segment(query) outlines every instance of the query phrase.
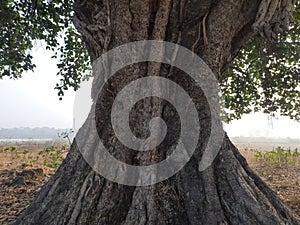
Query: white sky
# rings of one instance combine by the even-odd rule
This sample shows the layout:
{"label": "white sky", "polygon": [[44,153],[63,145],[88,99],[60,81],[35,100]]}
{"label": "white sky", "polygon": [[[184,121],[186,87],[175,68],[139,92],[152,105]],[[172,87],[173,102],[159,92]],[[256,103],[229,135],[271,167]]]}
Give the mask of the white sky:
{"label": "white sky", "polygon": [[[34,72],[24,74],[23,78],[18,80],[11,80],[6,78],[0,81],[0,103],[1,107],[0,114],[0,128],[27,127],[44,127],[67,128],[71,128],[73,121],[73,109],[75,94],[73,91],[67,91],[62,101],[58,100],[57,92],[54,88],[59,78],[55,76],[57,71],[55,60],[50,58],[52,54],[41,47],[34,51],[34,61],[37,66]],[[259,113],[244,116],[241,120],[231,122],[231,124],[224,126],[230,136],[253,136],[276,137],[281,137],[300,138],[300,124],[284,117],[277,119],[272,118],[272,124],[266,115]]]}
{"label": "white sky", "polygon": [[17,80],[14,80],[6,78],[0,81],[0,103],[1,107],[0,114],[0,128],[25,127],[46,127],[67,128],[72,127],[74,92],[70,91],[66,92],[62,102],[58,100],[57,92],[54,88],[59,79],[56,75],[57,71],[55,59],[51,59],[51,52],[45,50],[40,46],[34,53],[34,61],[37,66],[35,69],[34,73],[30,72],[24,74],[22,78]]}
{"label": "white sky", "polygon": [[279,137],[284,138],[291,138],[300,139],[300,123],[292,120],[287,117],[270,118],[268,115],[261,113],[252,113],[254,114],[243,115],[242,119],[233,121],[229,124],[225,125],[225,129],[228,133],[229,136],[234,137],[239,136],[260,137],[264,137],[275,138]]}

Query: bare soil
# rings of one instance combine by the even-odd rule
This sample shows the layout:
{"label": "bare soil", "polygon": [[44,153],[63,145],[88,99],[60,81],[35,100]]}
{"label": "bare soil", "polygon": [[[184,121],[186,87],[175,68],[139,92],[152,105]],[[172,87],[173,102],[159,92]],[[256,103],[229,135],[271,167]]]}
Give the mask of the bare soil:
{"label": "bare soil", "polygon": [[[23,212],[37,194],[43,184],[54,174],[55,170],[44,165],[42,161],[30,165],[26,165],[26,160],[28,156],[16,157],[16,153],[4,152],[2,146],[2,152],[0,146],[0,224],[9,224],[14,221],[19,214]],[[254,170],[278,195],[291,209],[296,218],[300,219],[300,166],[290,166],[283,168],[267,166],[255,159],[255,153],[245,150],[241,150],[241,152],[245,157],[250,165]],[[29,153],[33,157],[38,152],[36,148]]]}

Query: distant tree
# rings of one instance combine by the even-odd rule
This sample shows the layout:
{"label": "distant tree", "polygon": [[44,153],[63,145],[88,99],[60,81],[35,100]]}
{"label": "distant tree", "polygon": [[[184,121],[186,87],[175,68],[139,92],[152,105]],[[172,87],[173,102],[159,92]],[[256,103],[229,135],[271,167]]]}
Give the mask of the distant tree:
{"label": "distant tree", "polygon": [[[200,0],[193,1],[185,0],[176,1],[168,0],[133,1],[113,0],[77,0],[73,6],[69,1],[43,1],[35,0],[30,3],[21,1],[1,1],[1,52],[4,56],[0,66],[3,76],[18,77],[22,71],[34,68],[28,53],[36,39],[43,39],[50,50],[62,55],[59,66],[62,79],[57,88],[61,97],[65,88],[72,87],[77,89],[88,65],[86,51],[81,51],[85,44],[92,63],[105,52],[123,44],[134,41],[157,39],[178,43],[198,54],[207,64],[222,84],[226,99],[225,104],[230,111],[227,118],[231,119],[253,110],[265,109],[269,114],[279,109],[284,113],[297,120],[299,111],[299,88],[299,50],[299,1],[285,0],[230,0],[226,1]],[[74,141],[66,159],[56,173],[42,189],[35,200],[14,224],[95,224],[124,225],[135,224],[160,225],[205,224],[262,225],[299,224],[289,210],[269,187],[250,169],[245,160],[227,137],[223,141],[222,146],[212,165],[202,172],[197,169],[210,135],[212,116],[209,112],[209,106],[204,95],[181,70],[175,69],[167,65],[160,65],[157,75],[171,79],[181,85],[191,96],[195,102],[201,125],[200,140],[192,157],[182,170],[170,178],[154,185],[137,187],[118,184],[99,175],[88,165]],[[146,165],[163,160],[174,149],[180,128],[180,123],[172,107],[165,102],[159,103],[153,98],[142,100],[132,112],[132,128],[138,137],[147,137],[148,124],[143,121],[149,121],[157,110],[168,126],[168,138],[157,148],[145,153],[129,151],[114,135],[110,121],[110,108],[118,91],[132,81],[146,75],[149,64],[139,64],[125,68],[118,72],[118,76],[108,81],[105,91],[98,96],[93,96],[96,107],[95,115],[98,134],[108,149],[109,153],[119,160],[132,165]],[[92,152],[98,145],[96,137],[90,133],[91,125],[87,119],[81,130],[87,152]],[[73,22],[81,37],[71,27],[70,20],[74,8]],[[296,4],[295,23],[291,23],[292,10]],[[65,35],[65,45],[61,47],[59,35]],[[292,27],[290,36],[282,36]],[[97,89],[97,79],[92,87]]]}

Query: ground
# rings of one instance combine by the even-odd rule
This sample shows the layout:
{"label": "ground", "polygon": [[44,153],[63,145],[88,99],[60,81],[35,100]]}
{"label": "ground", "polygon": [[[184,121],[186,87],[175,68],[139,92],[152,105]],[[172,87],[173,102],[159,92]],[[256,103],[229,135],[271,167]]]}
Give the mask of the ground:
{"label": "ground", "polygon": [[[37,144],[30,144],[14,146],[0,146],[0,224],[4,225],[13,222],[18,215],[25,209],[36,195],[41,187],[53,174],[65,156],[68,148],[67,146],[54,143],[44,143],[43,145]],[[300,155],[297,150],[289,150],[281,148],[267,149],[264,151],[253,149],[240,144],[238,147],[256,173],[260,175],[262,178],[280,197],[291,209],[295,217],[300,220]]]}

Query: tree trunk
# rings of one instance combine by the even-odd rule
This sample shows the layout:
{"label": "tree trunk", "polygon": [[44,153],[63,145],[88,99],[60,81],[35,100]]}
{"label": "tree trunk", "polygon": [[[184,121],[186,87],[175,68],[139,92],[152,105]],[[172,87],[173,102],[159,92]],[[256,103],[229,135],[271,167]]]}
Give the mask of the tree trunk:
{"label": "tree trunk", "polygon": [[[216,224],[251,225],[300,224],[292,215],[289,210],[275,194],[249,167],[234,145],[225,137],[220,150],[212,165],[203,171],[199,171],[198,167],[210,133],[212,116],[203,92],[195,87],[192,80],[182,71],[166,64],[150,63],[139,63],[124,68],[106,83],[105,90],[98,94],[100,76],[94,78],[92,96],[96,105],[96,122],[98,134],[112,155],[119,160],[134,165],[148,165],[162,160],[173,150],[180,132],[178,116],[170,104],[157,98],[148,98],[138,102],[132,111],[130,123],[134,133],[142,139],[148,136],[148,121],[155,116],[163,118],[169,128],[166,138],[156,149],[146,152],[131,151],[123,145],[114,134],[110,120],[111,107],[118,92],[133,80],[150,75],[165,77],[179,84],[193,98],[200,120],[200,140],[190,161],[175,175],[159,183],[146,186],[130,186],[119,184],[104,178],[95,172],[85,160],[74,141],[67,157],[56,173],[42,189],[34,201],[14,224],[64,224],[139,225],[190,224],[201,225]],[[289,23],[292,1],[286,0],[267,1],[230,0],[226,1],[210,0],[152,0],[148,1],[132,0],[108,0],[104,1],[78,0],[75,6],[74,24],[85,39],[92,62],[107,51],[123,44],[141,40],[163,40],[179,44],[191,50],[201,57],[212,70],[216,78],[220,79],[223,72],[249,38],[257,33],[267,37],[278,31],[278,27],[283,27],[282,21]],[[88,119],[79,132],[85,136],[87,150],[95,148],[95,137],[89,133],[90,125]]]}

